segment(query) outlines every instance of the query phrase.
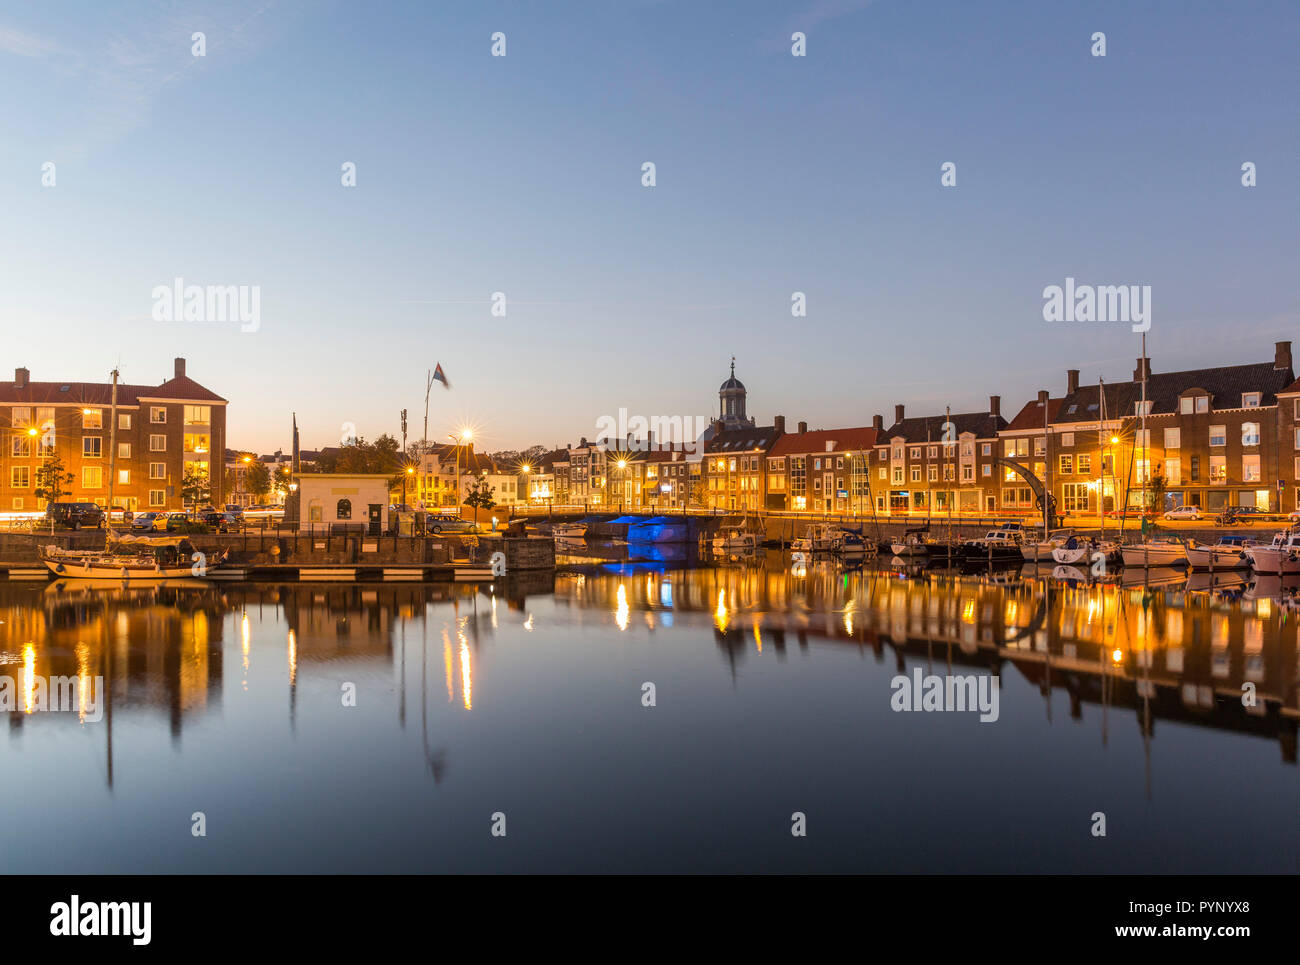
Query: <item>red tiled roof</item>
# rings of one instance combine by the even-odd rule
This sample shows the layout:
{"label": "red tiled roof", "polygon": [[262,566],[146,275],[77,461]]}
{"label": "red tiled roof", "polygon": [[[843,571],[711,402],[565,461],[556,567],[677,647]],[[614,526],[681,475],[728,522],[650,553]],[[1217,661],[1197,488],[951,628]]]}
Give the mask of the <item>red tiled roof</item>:
{"label": "red tiled roof", "polygon": [[[879,432],[873,427],[856,427],[783,434],[769,452],[771,456],[816,454],[814,453],[855,451],[871,448],[877,444]],[[834,444],[831,448],[827,448],[827,442]]]}
{"label": "red tiled roof", "polygon": [[[1006,427],[1005,431],[1022,431],[1030,429],[1042,430],[1044,424],[1042,407],[1036,398],[1027,403]],[[1055,422],[1058,415],[1064,398],[1048,398],[1048,421]]]}
{"label": "red tiled roof", "polygon": [[[12,381],[0,382],[0,404],[41,405],[65,404],[107,406],[112,403],[112,387],[110,383],[60,382],[29,382],[21,389]],[[120,383],[117,388],[117,401],[120,406],[137,406],[140,398],[190,400],[223,403],[227,401],[186,376],[179,376],[156,386],[149,386]]]}

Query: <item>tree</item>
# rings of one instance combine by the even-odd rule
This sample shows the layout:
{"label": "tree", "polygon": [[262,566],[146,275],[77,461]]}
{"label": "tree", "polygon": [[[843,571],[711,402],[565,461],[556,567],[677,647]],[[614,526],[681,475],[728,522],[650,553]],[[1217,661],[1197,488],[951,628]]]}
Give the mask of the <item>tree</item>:
{"label": "tree", "polygon": [[1148,494],[1148,507],[1158,513],[1165,511],[1165,500],[1167,489],[1167,480],[1158,470],[1150,477],[1147,488]]}
{"label": "tree", "polygon": [[495,487],[489,485],[485,479],[470,479],[466,487],[466,494],[463,500],[463,504],[472,507],[474,511],[474,521],[477,522],[477,509],[491,510],[496,505],[494,497]]}
{"label": "tree", "polygon": [[269,467],[259,460],[249,464],[245,474],[245,487],[249,494],[255,497],[260,501],[270,492],[272,486],[271,473]]}
{"label": "tree", "polygon": [[181,486],[181,495],[183,503],[197,509],[200,503],[208,502],[211,493],[209,475],[206,469],[199,468],[198,464],[190,463],[185,468]]}
{"label": "tree", "polygon": [[61,496],[66,495],[74,482],[74,476],[63,464],[60,456],[55,452],[37,468],[35,474],[35,496],[50,503],[58,502]]}
{"label": "tree", "polygon": [[283,500],[289,491],[289,488],[292,481],[292,472],[290,468],[286,466],[280,466],[275,469],[272,479],[272,486],[280,499]]}

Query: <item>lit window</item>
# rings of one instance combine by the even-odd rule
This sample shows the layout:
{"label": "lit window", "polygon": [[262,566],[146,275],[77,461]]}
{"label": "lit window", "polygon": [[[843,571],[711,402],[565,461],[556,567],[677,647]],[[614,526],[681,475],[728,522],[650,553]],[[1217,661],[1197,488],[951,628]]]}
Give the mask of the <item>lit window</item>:
{"label": "lit window", "polygon": [[81,427],[89,429],[98,429],[102,428],[102,409],[96,408],[88,408],[83,410],[83,423]]}
{"label": "lit window", "polygon": [[164,424],[167,422],[166,415],[167,415],[166,408],[162,406],[152,406],[150,409],[150,421],[154,424]]}

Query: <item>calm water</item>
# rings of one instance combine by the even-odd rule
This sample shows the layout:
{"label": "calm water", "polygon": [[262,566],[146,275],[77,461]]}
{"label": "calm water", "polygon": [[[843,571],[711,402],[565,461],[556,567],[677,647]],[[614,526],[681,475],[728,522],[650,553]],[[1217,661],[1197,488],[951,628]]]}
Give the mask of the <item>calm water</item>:
{"label": "calm water", "polygon": [[[1297,624],[1289,593],[1276,586],[1073,586],[1039,577],[996,580],[797,565],[770,553],[763,564],[702,569],[657,562],[600,564],[492,585],[174,585],[126,590],[75,584],[0,584],[0,673],[16,681],[16,702],[0,741],[0,868],[7,872],[477,871],[1292,872],[1300,869],[1300,775],[1296,766]],[[914,672],[1000,675],[999,719],[982,724],[975,713],[894,712],[891,679]],[[103,717],[32,710],[38,677],[105,676],[111,699]],[[1260,706],[1242,707],[1242,682],[1254,683]],[[1107,837],[1093,837],[1091,814],[1105,812]],[[793,812],[806,814],[806,837],[790,834]],[[191,835],[193,813],[204,812],[207,836]],[[494,811],[505,814],[506,836],[491,835]],[[655,707],[642,706],[643,683],[655,684]]]}

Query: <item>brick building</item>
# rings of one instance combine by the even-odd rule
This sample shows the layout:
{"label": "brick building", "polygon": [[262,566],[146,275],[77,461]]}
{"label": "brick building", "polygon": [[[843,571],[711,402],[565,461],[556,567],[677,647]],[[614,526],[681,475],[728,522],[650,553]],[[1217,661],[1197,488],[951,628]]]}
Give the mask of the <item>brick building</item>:
{"label": "brick building", "polygon": [[210,492],[202,504],[223,505],[223,454],[226,447],[226,401],[186,375],[184,358],[176,358],[173,377],[157,385],[117,384],[115,428],[112,421],[113,393],[112,383],[32,382],[27,368],[17,368],[13,382],[0,384],[0,457],[5,465],[0,475],[0,507],[7,511],[38,511],[46,504],[35,495],[39,466],[56,453],[73,479],[59,500],[93,502],[107,508],[111,491],[113,505],[130,510],[182,510],[182,482],[189,467],[206,476]]}
{"label": "brick building", "polygon": [[879,513],[995,513],[1000,479],[996,461],[999,456],[999,433],[1008,426],[1000,413],[1000,396],[993,395],[987,412],[951,414],[943,413],[921,417],[906,417],[903,404],[896,405],[895,423],[882,432],[875,446],[871,482]]}
{"label": "brick building", "polygon": [[807,423],[799,422],[795,433],[785,433],[785,418],[778,416],[774,422],[779,435],[767,456],[766,509],[832,513],[859,513],[871,511],[870,476],[871,460],[880,432],[881,417],[876,417],[876,426],[808,431]]}

